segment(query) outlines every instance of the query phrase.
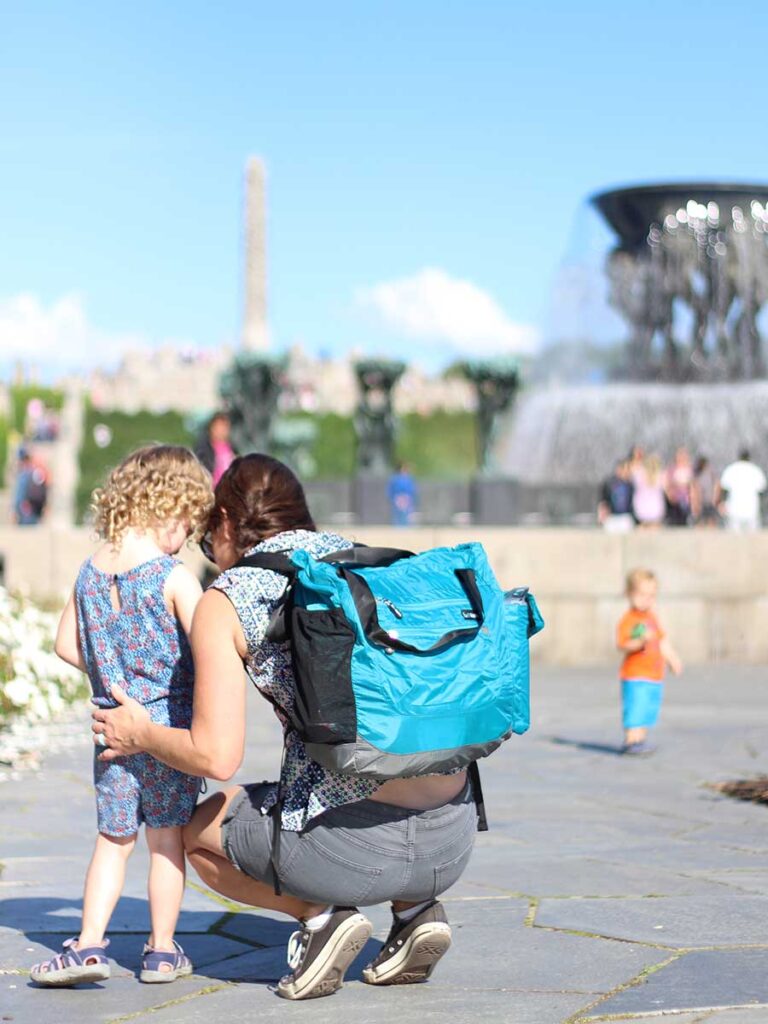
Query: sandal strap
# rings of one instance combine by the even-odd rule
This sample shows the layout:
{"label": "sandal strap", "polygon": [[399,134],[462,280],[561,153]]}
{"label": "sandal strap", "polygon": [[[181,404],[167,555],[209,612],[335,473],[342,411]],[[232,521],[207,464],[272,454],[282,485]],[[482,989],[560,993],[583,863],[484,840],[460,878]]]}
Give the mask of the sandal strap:
{"label": "sandal strap", "polygon": [[85,961],[94,961],[100,964],[108,964],[108,959],[104,952],[109,944],[107,939],[103,945],[76,949],[74,944],[78,941],[75,936],[63,942],[61,952],[56,954],[48,960],[35,964],[31,970],[43,973],[64,970],[70,967],[88,966]]}
{"label": "sandal strap", "polygon": [[168,964],[174,970],[188,966],[191,962],[180,945],[174,940],[174,951],[158,950],[145,944],[143,951],[142,967],[146,970],[159,970],[163,964]]}

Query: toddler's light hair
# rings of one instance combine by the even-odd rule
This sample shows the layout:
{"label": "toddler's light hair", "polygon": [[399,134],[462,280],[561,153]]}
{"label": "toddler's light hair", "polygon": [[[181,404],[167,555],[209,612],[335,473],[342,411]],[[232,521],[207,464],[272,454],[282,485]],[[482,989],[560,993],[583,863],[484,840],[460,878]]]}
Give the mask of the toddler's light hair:
{"label": "toddler's light hair", "polygon": [[134,451],[111,471],[103,487],[93,492],[91,507],[94,513],[94,525],[98,536],[118,546],[127,528],[147,529],[160,526],[175,519],[189,525],[190,539],[197,540],[202,536],[214,500],[210,475],[191,451],[181,446],[154,443]]}
{"label": "toddler's light hair", "polygon": [[641,568],[636,568],[629,572],[626,578],[626,586],[625,591],[628,596],[636,591],[637,587],[644,582],[658,582],[656,574],[652,570]]}

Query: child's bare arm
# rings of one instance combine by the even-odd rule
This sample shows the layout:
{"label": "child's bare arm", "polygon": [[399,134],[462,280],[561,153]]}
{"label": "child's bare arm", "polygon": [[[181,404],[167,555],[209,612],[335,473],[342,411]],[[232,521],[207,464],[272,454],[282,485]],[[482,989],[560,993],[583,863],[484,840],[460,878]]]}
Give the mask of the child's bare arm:
{"label": "child's bare arm", "polygon": [[660,644],[660,651],[665,661],[670,667],[672,671],[675,675],[680,675],[683,670],[682,662],[677,653],[672,646],[668,639],[664,638]]}
{"label": "child's bare arm", "polygon": [[642,650],[646,644],[646,640],[642,637],[631,639],[625,641],[619,640],[617,642],[617,649],[625,653],[636,653]]}
{"label": "child's bare arm", "polygon": [[58,657],[82,671],[87,673],[87,667],[82,656],[79,643],[77,616],[75,601],[73,592],[69,599],[59,622],[54,649]]}
{"label": "child's bare arm", "polygon": [[190,570],[180,564],[170,574],[166,583],[165,597],[173,613],[179,620],[185,632],[189,635],[196,606],[202,595],[202,588],[200,583]]}

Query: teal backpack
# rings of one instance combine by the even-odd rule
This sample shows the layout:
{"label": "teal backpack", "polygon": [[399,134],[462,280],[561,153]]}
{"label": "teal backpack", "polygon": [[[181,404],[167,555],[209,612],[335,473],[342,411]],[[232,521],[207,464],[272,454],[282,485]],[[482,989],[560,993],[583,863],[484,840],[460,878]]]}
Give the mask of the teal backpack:
{"label": "teal backpack", "polygon": [[492,752],[513,733],[524,733],[529,725],[529,639],[544,626],[535,601],[525,587],[504,593],[496,580],[481,543],[469,543],[417,553],[360,546],[316,559],[305,551],[253,554],[237,565],[272,569],[290,580],[266,638],[290,641],[297,699],[290,719],[312,759],[336,772],[382,780],[462,769]]}

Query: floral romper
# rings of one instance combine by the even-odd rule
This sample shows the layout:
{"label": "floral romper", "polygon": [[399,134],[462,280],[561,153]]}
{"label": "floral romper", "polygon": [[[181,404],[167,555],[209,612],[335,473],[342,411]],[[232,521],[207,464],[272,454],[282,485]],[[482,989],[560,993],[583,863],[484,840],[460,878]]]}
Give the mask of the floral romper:
{"label": "floral romper", "polygon": [[[93,692],[92,702],[106,708],[117,706],[111,695],[112,684],[119,684],[130,697],[145,705],[153,722],[186,729],[191,725],[194,675],[192,655],[187,637],[179,621],[167,610],[163,590],[168,577],[179,562],[171,556],[162,556],[143,563],[126,572],[113,575],[97,569],[89,559],[82,565],[75,586],[79,641]],[[97,760],[97,747],[94,768],[99,833],[118,837],[134,835],[142,822],[153,828],[184,825],[191,819],[202,780],[176,770],[143,753],[121,757],[107,763]],[[113,585],[117,588],[120,610],[114,610],[109,594]]]}

